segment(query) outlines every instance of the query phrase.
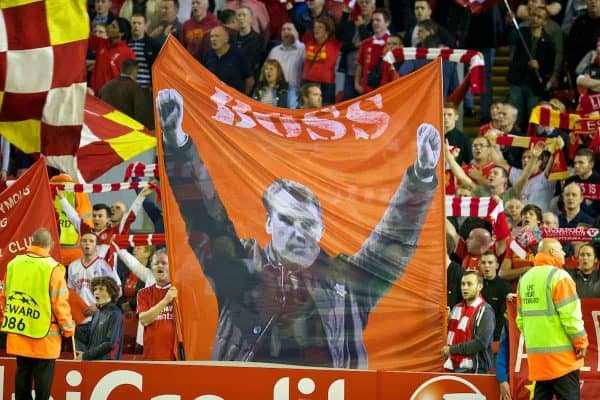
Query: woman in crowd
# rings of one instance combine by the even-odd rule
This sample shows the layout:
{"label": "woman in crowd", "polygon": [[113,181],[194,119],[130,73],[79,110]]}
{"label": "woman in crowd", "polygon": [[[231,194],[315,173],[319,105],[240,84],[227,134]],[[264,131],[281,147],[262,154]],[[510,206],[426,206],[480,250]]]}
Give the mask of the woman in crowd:
{"label": "woman in crowd", "polygon": [[281,65],[277,60],[271,59],[267,59],[263,65],[258,82],[252,96],[254,99],[266,104],[279,107],[293,109],[297,108],[297,93],[293,86],[289,85],[285,78]]}
{"label": "woman in crowd", "polygon": [[336,65],[341,49],[341,43],[334,38],[335,26],[333,20],[328,17],[318,17],[314,22],[313,36],[305,43],[306,53],[306,57],[303,72],[303,79],[305,83],[311,82],[320,84],[323,98],[323,105],[335,104],[335,97]]}

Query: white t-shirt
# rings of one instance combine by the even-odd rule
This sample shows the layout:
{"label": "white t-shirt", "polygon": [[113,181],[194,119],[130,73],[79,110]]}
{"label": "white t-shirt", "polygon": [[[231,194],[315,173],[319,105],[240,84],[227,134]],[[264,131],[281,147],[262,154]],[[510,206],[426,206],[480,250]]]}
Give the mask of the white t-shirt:
{"label": "white t-shirt", "polygon": [[[521,202],[525,205],[528,204],[533,204],[541,208],[542,212],[548,211],[550,203],[555,191],[555,182],[548,180],[544,173],[541,171],[530,177],[526,183],[520,197]],[[509,175],[509,180],[512,185],[519,179],[523,171],[522,169],[511,167]]]}
{"label": "white t-shirt", "polygon": [[121,282],[117,273],[103,258],[96,256],[89,264],[85,265],[83,263],[83,259],[81,258],[72,262],[68,267],[67,276],[67,282],[68,288],[73,288],[87,305],[95,304],[96,301],[91,288],[91,282],[93,278],[103,276],[108,276],[113,278],[121,289]]}

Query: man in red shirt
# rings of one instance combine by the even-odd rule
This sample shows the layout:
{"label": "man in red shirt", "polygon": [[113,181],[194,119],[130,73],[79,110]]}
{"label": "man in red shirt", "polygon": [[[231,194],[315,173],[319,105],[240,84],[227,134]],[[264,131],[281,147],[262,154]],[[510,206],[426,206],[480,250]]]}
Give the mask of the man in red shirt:
{"label": "man in red shirt", "polygon": [[184,22],[182,28],[179,38],[181,42],[192,55],[195,55],[200,49],[202,42],[203,36],[209,32],[213,28],[219,25],[219,22],[215,15],[208,11],[208,0],[192,0],[191,5],[191,18]]}
{"label": "man in red shirt", "polygon": [[[371,22],[374,34],[371,38],[364,40],[359,48],[356,69],[354,77],[356,91],[360,94],[368,92],[375,89],[367,84],[367,78],[372,69],[376,67],[383,55],[383,51],[387,44],[387,40],[390,35],[388,29],[391,19],[389,12],[385,9],[376,9],[373,13]],[[377,79],[378,83],[381,78]]]}
{"label": "man in red shirt", "polygon": [[120,17],[113,20],[107,27],[107,39],[92,35],[89,37],[89,45],[96,55],[96,60],[91,75],[89,86],[96,94],[104,84],[120,75],[122,62],[127,59],[136,60],[135,53],[127,46],[127,41],[130,36],[131,30],[130,23],[125,19]]}
{"label": "man in red shirt", "polygon": [[168,255],[164,249],[160,249],[152,257],[152,272],[156,283],[139,291],[137,297],[137,310],[140,323],[144,326],[143,347],[143,360],[163,361],[176,360],[175,342],[176,331],[173,307],[172,303],[177,297],[178,293],[176,288],[172,286],[170,280]]}

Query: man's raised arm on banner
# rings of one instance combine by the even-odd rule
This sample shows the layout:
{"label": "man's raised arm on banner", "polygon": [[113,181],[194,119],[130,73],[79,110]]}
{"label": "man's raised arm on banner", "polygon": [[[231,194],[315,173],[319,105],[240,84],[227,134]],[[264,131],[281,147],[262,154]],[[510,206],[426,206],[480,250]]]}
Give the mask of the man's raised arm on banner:
{"label": "man's raised arm on banner", "polygon": [[423,122],[417,130],[417,158],[413,165],[408,167],[397,190],[390,201],[387,210],[378,224],[357,253],[350,257],[348,261],[362,271],[361,283],[360,287],[369,292],[360,297],[366,301],[367,311],[371,311],[393,282],[402,276],[414,253],[438,183],[436,175],[436,167],[439,160],[441,149],[441,141],[439,131],[432,125]]}
{"label": "man's raised arm on banner", "polygon": [[[169,181],[180,207],[180,211],[185,221],[188,234],[192,246],[200,259],[204,259],[203,250],[198,239],[206,235],[213,241],[217,238],[230,238],[235,249],[239,250],[241,245],[234,228],[228,217],[225,209],[214,187],[212,180],[204,163],[201,159],[197,151],[188,151],[195,145],[182,129],[183,107],[183,100],[178,92],[172,88],[159,91],[157,98],[157,105],[160,123],[162,130],[164,147],[166,155],[165,160]],[[193,201],[193,206],[180,206],[186,200]]]}

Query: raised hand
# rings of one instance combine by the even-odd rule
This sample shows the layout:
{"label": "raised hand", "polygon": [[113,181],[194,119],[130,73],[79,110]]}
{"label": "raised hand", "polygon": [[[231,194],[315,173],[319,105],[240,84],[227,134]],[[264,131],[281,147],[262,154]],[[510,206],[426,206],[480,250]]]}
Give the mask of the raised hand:
{"label": "raised hand", "polygon": [[185,140],[185,135],[182,130],[183,108],[183,100],[180,94],[174,89],[164,89],[159,91],[156,100],[159,117],[159,122],[163,135],[163,139],[168,145],[175,146],[179,146],[183,144]]}
{"label": "raised hand", "polygon": [[422,123],[417,130],[417,161],[415,165],[417,175],[421,177],[434,175],[431,171],[436,167],[440,157],[441,147],[441,141],[439,132],[432,124]]}

